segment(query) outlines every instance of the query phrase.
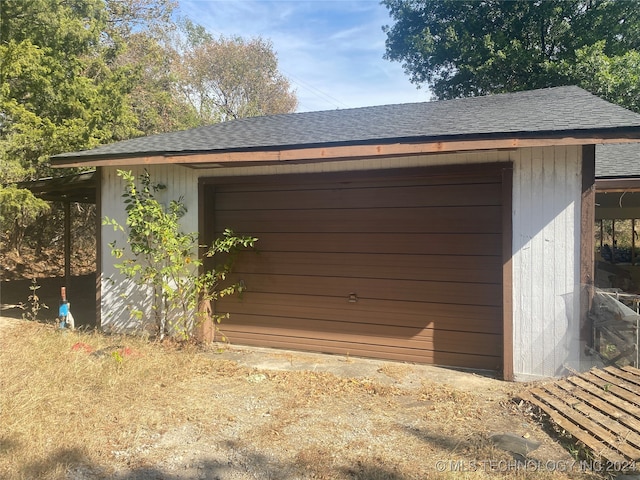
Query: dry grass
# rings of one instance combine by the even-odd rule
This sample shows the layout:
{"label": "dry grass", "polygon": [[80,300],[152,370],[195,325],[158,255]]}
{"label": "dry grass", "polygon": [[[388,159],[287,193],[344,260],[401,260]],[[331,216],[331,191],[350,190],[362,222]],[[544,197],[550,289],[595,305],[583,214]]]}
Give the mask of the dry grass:
{"label": "dry grass", "polygon": [[[380,384],[368,379],[340,378],[328,373],[255,371],[191,346],[146,343],[138,339],[57,331],[50,326],[22,322],[19,327],[0,330],[0,479],[186,478],[274,478],[278,479],[325,478],[400,480],[415,478],[571,478],[568,474],[537,471],[496,472],[484,467],[468,472],[437,471],[437,461],[469,463],[478,460],[510,461],[510,455],[493,447],[487,436],[493,431],[526,431],[547,443],[540,450],[541,460],[569,458],[550,439],[509,401],[508,386],[502,396],[464,391],[424,379],[421,387],[409,390]],[[404,366],[386,367],[388,373],[401,378]]]}
{"label": "dry grass", "polygon": [[107,337],[95,334],[62,333],[42,324],[26,323],[23,328],[9,330],[2,336],[0,387],[0,414],[3,420],[0,426],[0,442],[4,454],[0,458],[0,475],[4,478],[61,478],[69,466],[78,462],[96,465],[108,463],[112,456],[111,452],[124,448],[145,429],[161,430],[164,426],[186,421],[198,412],[190,402],[181,398],[180,385],[185,381],[225,367],[205,360],[194,350],[186,349],[179,352],[170,346],[152,345],[133,338]]}

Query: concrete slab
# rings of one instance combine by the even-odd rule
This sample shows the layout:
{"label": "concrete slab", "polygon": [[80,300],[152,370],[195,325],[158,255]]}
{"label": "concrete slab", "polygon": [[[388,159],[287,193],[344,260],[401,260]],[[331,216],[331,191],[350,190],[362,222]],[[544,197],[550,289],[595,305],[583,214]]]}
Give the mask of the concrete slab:
{"label": "concrete slab", "polygon": [[234,361],[243,366],[261,371],[302,371],[327,372],[341,377],[350,378],[371,379],[385,385],[396,385],[404,388],[419,387],[425,378],[466,391],[491,390],[504,386],[505,382],[497,379],[491,372],[479,371],[471,371],[427,365],[380,360],[331,354],[315,353],[278,349],[230,345],[220,345],[219,352],[214,356]]}

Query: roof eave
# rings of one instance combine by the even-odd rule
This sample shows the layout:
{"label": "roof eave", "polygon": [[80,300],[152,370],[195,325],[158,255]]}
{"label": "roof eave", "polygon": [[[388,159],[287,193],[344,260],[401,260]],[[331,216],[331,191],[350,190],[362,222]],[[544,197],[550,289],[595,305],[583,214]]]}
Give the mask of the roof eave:
{"label": "roof eave", "polygon": [[508,149],[518,148],[565,145],[585,145],[611,143],[640,142],[640,126],[596,129],[537,132],[520,132],[513,134],[493,134],[428,137],[414,137],[387,139],[378,139],[352,142],[300,145],[290,145],[205,151],[160,152],[143,152],[127,154],[112,154],[92,155],[88,154],[56,156],[51,158],[53,167],[124,166],[166,164],[180,164],[188,166],[194,166],[234,164],[262,164],[288,162],[305,162],[400,156],[445,153],[460,151]]}

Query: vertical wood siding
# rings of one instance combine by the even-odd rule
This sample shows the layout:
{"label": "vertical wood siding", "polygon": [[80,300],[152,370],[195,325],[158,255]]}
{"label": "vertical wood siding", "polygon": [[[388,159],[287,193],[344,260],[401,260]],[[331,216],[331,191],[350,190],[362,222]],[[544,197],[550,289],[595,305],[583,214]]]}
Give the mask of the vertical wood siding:
{"label": "vertical wood siding", "polygon": [[[103,226],[100,252],[102,259],[101,294],[101,317],[102,327],[105,331],[114,332],[132,331],[140,328],[141,322],[130,317],[130,310],[133,305],[146,305],[146,317],[151,318],[150,292],[141,292],[137,286],[120,275],[114,265],[119,262],[111,254],[110,242],[116,241],[118,246],[122,247],[126,245],[126,239],[123,233],[116,231],[110,226]],[[182,220],[184,232],[196,232],[198,228],[197,215],[198,196],[197,191],[197,171],[190,169],[169,165],[165,166],[147,166],[152,182],[166,184],[168,189],[158,192],[157,197],[160,202],[167,204],[182,197],[188,212]],[[123,227],[126,223],[126,214],[123,202],[124,182],[117,174],[117,168],[104,167],[102,177],[102,215],[117,220]],[[144,167],[132,167],[124,170],[131,170],[134,175],[138,176],[144,171]]]}
{"label": "vertical wood siding", "polygon": [[579,368],[579,273],[581,161],[580,147],[550,147],[539,149],[522,149],[514,158],[513,207],[513,313],[514,335],[514,369],[517,379],[558,376],[564,373],[564,364]]}

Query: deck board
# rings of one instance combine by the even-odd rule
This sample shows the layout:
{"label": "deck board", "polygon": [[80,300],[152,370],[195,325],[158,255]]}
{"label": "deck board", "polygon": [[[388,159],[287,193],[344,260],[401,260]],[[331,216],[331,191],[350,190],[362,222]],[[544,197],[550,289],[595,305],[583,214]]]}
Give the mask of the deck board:
{"label": "deck board", "polygon": [[640,460],[640,370],[630,367],[619,368],[609,366],[605,369],[597,369],[545,384],[539,384],[522,394],[521,398],[538,407],[548,415],[552,422],[562,428],[593,451],[595,455],[611,462],[626,462]]}

